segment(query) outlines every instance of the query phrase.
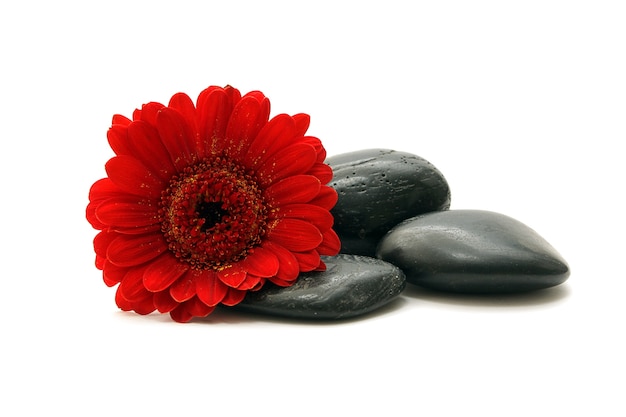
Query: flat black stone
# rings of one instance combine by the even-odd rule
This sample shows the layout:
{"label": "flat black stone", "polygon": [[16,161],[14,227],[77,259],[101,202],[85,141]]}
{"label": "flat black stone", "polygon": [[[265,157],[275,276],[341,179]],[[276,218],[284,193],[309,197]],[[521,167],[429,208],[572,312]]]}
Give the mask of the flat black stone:
{"label": "flat black stone", "polygon": [[376,256],[400,267],[406,275],[407,282],[436,290],[464,293],[508,293],[521,292],[551,287],[562,283],[569,277],[570,271],[567,263],[555,249],[532,229],[518,221],[507,216],[493,212],[476,210],[451,210],[441,212],[424,214],[408,220],[394,227],[380,242]]}
{"label": "flat black stone", "polygon": [[366,149],[329,157],[326,161],[333,169],[333,180],[328,184],[338,192],[338,202],[331,212],[335,219],[334,228],[342,243],[341,252],[370,256],[375,256],[375,250],[380,238],[395,225],[408,218],[427,212],[449,209],[450,203],[450,190],[446,180],[438,169],[425,159],[413,154],[384,149]]}
{"label": "flat black stone", "polygon": [[258,292],[249,292],[245,299],[233,308],[256,313],[295,318],[318,319],[341,319],[365,314],[381,307],[399,295],[405,287],[405,277],[401,270],[395,266],[377,259],[367,257],[341,254],[334,257],[321,257],[327,266],[327,270],[322,272],[310,272],[301,274],[296,283],[290,287],[266,286]]}

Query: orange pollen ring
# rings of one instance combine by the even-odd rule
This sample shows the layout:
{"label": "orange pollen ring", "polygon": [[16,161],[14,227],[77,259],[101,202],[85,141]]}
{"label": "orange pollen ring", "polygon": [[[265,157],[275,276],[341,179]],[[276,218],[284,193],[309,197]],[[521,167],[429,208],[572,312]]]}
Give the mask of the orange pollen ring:
{"label": "orange pollen ring", "polygon": [[159,206],[161,229],[167,241],[169,249],[179,260],[189,263],[193,268],[220,270],[246,257],[250,250],[260,244],[267,229],[267,217],[268,209],[258,185],[253,176],[239,165],[224,158],[217,157],[186,168],[182,173],[174,176],[162,194]]}

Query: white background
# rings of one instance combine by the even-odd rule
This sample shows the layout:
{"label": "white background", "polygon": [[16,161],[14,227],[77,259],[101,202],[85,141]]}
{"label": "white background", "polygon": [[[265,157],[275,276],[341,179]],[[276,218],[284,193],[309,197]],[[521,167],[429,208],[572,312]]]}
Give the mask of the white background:
{"label": "white background", "polygon": [[[226,1],[3,2],[0,8],[0,95],[2,202],[0,206],[1,270],[0,415],[49,415],[160,416],[209,415],[374,415],[479,416],[626,415],[624,318],[625,314],[623,154],[626,102],[626,13],[623,1],[388,1],[244,2]],[[93,264],[92,231],[83,214],[90,185],[104,175],[103,163],[112,155],[105,137],[113,113],[129,114],[146,101],[164,101],[180,90],[194,97],[209,84],[236,86],[243,92],[260,89],[272,100],[272,114],[307,112],[313,117],[309,133],[322,138],[330,155],[363,148],[382,147],[411,152],[428,159],[444,173],[452,189],[452,208],[485,209],[504,213],[531,226],[553,245],[569,263],[573,274],[564,285],[531,295],[487,298],[452,296],[409,289],[397,301],[377,313],[348,322],[310,323],[223,312],[183,326],[164,316],[141,316],[116,310],[113,289],[106,287]]]}

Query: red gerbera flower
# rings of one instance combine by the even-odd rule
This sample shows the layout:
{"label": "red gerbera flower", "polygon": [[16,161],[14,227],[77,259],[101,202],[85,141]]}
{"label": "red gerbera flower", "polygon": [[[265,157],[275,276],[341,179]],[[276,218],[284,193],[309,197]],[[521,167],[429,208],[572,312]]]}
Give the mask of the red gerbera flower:
{"label": "red gerbera flower", "polygon": [[326,185],[332,178],[332,169],[323,162],[327,153],[318,138],[305,136],[310,116],[280,114],[269,120],[270,102],[261,92],[255,91],[242,96],[235,88],[210,87],[200,94],[195,105],[187,95],[180,93],[173,96],[167,106],[152,102],[135,111],[132,120],[116,114],[107,136],[115,155],[105,165],[108,176],[94,183],[90,191],[86,218],[99,232],[94,240],[97,267],[103,271],[104,282],[109,286],[117,285],[116,302],[122,310],[148,314],[156,310],[169,313],[174,320],[181,322],[210,314],[218,304],[234,305],[242,301],[247,291],[258,290],[268,281],[281,286],[290,286],[301,272],[325,269],[319,255],[337,255],[341,243],[332,228],[333,218],[329,211],[337,201],[337,193]]}

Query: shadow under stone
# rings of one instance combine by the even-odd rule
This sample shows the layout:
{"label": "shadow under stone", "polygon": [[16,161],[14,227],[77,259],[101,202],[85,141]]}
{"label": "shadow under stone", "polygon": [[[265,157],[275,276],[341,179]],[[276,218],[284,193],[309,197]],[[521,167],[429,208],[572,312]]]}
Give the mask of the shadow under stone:
{"label": "shadow under stone", "polygon": [[492,294],[475,294],[457,293],[438,291],[425,288],[412,284],[408,284],[402,294],[403,296],[440,303],[444,303],[472,307],[522,307],[551,304],[562,301],[570,295],[570,290],[569,286],[564,284],[544,289],[518,293]]}

